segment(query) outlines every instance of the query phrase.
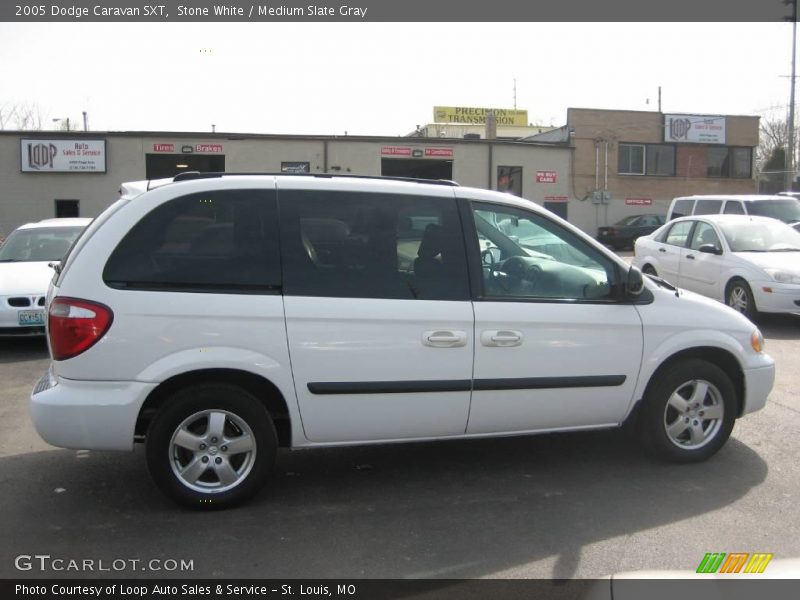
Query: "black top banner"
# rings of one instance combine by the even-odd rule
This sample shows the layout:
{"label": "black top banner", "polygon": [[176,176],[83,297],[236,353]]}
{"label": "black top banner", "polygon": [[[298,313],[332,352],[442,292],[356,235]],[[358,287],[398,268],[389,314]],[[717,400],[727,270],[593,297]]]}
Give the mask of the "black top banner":
{"label": "black top banner", "polygon": [[[466,2],[459,0],[234,0],[223,1],[203,0],[152,0],[152,4],[135,0],[121,1],[51,0],[47,2],[21,1],[0,4],[0,21],[13,22],[265,22],[592,22],[757,22],[779,22],[791,14],[791,7],[780,0],[499,0]],[[746,40],[731,40],[737,44],[746,44]]]}
{"label": "black top banner", "polygon": [[0,591],[3,599],[70,600],[248,600],[392,600],[406,598],[417,600],[719,600],[794,600],[798,593],[798,580],[754,580],[710,579],[701,581],[684,579],[533,580],[249,580],[102,580],[71,579],[67,580],[0,580]]}

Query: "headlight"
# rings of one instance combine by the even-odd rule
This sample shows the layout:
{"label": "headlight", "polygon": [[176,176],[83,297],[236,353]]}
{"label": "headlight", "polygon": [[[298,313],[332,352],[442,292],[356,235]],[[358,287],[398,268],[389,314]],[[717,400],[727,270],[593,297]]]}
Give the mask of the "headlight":
{"label": "headlight", "polygon": [[792,272],[776,269],[765,269],[768,275],[773,278],[776,282],[794,284],[800,284],[800,274]]}
{"label": "headlight", "polygon": [[753,350],[757,353],[761,353],[764,349],[764,340],[763,336],[759,330],[755,329],[752,333],[750,339]]}

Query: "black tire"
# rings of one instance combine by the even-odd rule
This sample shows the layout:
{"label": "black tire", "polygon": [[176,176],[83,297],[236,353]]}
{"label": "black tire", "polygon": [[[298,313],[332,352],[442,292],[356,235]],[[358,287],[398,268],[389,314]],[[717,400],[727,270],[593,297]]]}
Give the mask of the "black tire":
{"label": "black tire", "polygon": [[277,450],[277,437],[273,423],[263,404],[248,392],[236,386],[222,383],[205,383],[181,389],[166,400],[150,425],[146,443],[146,456],[148,468],[154,481],[161,491],[179,504],[196,509],[217,509],[226,508],[247,500],[260,490],[273,467]]}
{"label": "black tire", "polygon": [[658,374],[648,387],[641,410],[639,422],[642,441],[650,452],[659,458],[672,462],[686,463],[703,461],[713,455],[725,444],[731,433],[737,413],[737,393],[729,376],[716,365],[700,359],[693,359],[675,363]]}
{"label": "black tire", "polygon": [[743,314],[753,322],[758,316],[758,312],[752,292],[749,286],[743,279],[735,278],[730,281],[726,287],[725,299],[725,303],[732,308]]}
{"label": "black tire", "polygon": [[642,268],[642,272],[643,274],[648,275],[658,276],[656,271],[654,267],[653,266],[649,264],[645,264]]}

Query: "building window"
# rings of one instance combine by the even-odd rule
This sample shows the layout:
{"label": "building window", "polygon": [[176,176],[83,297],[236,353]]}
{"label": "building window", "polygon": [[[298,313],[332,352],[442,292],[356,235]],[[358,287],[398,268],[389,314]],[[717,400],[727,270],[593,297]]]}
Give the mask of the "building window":
{"label": "building window", "polygon": [[646,175],[671,176],[675,176],[675,147],[670,145],[647,145],[646,158]]}
{"label": "building window", "polygon": [[80,216],[79,204],[79,200],[55,199],[55,218],[74,218]]}
{"label": "building window", "polygon": [[738,148],[731,148],[732,156],[732,177],[737,178],[751,178],[752,174],[752,148],[740,147]]}
{"label": "building window", "polygon": [[675,176],[675,147],[671,145],[657,144],[632,144],[620,143],[618,151],[618,173],[625,175]]}
{"label": "building window", "polygon": [[518,166],[498,166],[497,179],[497,190],[501,192],[506,192],[514,195],[520,197],[522,196],[522,167]]}
{"label": "building window", "polygon": [[639,144],[623,144],[619,144],[618,155],[619,160],[618,169],[619,174],[623,174],[644,175],[645,145]]}
{"label": "building window", "polygon": [[752,149],[744,147],[708,147],[706,154],[706,171],[707,177],[732,178],[750,178],[752,173],[751,169],[752,159]]}

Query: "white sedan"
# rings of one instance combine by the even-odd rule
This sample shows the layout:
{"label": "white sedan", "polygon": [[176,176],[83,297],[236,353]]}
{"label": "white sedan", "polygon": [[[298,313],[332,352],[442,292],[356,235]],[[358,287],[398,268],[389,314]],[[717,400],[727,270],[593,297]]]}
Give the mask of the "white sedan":
{"label": "white sedan", "polygon": [[655,275],[679,287],[722,301],[752,319],[760,312],[800,314],[800,232],[782,222],[765,217],[715,214],[690,216],[673,220],[651,234],[636,240],[633,264],[647,274]]}
{"label": "white sedan", "polygon": [[0,247],[0,335],[40,335],[44,333],[44,311],[45,295],[54,271],[48,264],[61,260],[74,241],[92,220],[88,218],[59,218],[26,224],[13,231]]}

